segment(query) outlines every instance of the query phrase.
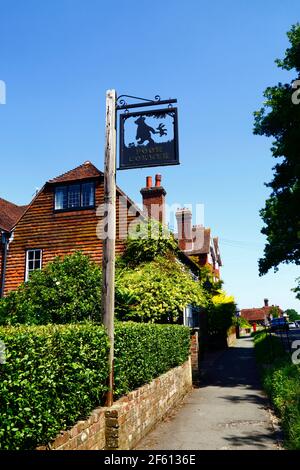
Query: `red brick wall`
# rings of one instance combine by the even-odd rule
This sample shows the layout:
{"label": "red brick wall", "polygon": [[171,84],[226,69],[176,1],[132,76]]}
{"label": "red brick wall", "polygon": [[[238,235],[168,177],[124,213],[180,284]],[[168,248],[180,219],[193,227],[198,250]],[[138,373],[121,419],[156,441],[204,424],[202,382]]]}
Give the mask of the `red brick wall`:
{"label": "red brick wall", "polygon": [[196,330],[191,336],[191,359],[192,369],[194,370],[198,370],[198,366],[199,350],[198,333]]}

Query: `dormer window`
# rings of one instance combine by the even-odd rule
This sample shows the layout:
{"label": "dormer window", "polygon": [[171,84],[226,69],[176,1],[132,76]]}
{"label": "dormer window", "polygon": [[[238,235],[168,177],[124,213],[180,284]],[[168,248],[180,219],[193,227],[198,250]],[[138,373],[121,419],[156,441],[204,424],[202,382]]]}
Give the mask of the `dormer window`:
{"label": "dormer window", "polygon": [[55,211],[77,210],[82,209],[89,209],[95,207],[95,182],[87,182],[83,183],[77,183],[59,186],[55,187]]}

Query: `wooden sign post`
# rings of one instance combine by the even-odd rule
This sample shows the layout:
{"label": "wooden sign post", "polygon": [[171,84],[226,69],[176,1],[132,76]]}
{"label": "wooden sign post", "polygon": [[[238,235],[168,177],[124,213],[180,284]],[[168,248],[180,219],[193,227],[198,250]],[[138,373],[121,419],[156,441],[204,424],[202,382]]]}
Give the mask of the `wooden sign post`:
{"label": "wooden sign post", "polygon": [[104,197],[105,211],[104,218],[107,223],[103,231],[103,257],[102,266],[103,270],[102,291],[102,320],[110,341],[109,360],[109,389],[107,395],[106,405],[110,407],[113,403],[113,376],[114,354],[114,312],[115,290],[115,254],[116,232],[116,90],[108,90],[106,94],[106,122],[105,145],[104,180]]}
{"label": "wooden sign post", "polygon": [[[102,320],[110,341],[109,360],[109,389],[107,395],[106,405],[110,407],[113,403],[114,361],[114,324],[115,290],[115,257],[116,235],[116,149],[117,145],[116,130],[116,112],[122,110],[126,113],[121,115],[120,156],[120,169],[147,167],[154,166],[179,164],[178,147],[177,109],[169,106],[173,103],[177,103],[176,99],[163,100],[157,95],[153,101],[128,95],[122,95],[117,98],[116,90],[108,90],[106,94],[106,124],[105,147],[104,178],[104,201],[105,209],[104,218],[102,266],[103,270],[102,291]],[[127,147],[125,140],[125,122],[133,118],[134,137],[136,142],[130,142]],[[150,111],[142,111],[129,114],[128,109],[133,108],[155,107],[168,104],[167,108]],[[124,99],[126,97],[139,100],[139,103],[127,104]],[[146,122],[146,119],[158,119],[160,123],[156,122],[154,128]]]}

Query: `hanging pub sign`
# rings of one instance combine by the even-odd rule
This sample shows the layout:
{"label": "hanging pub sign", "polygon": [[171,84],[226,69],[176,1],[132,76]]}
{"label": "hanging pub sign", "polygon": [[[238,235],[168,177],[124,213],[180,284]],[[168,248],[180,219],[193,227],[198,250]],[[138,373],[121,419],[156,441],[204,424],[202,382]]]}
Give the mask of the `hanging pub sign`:
{"label": "hanging pub sign", "polygon": [[179,164],[178,139],[178,131],[177,108],[167,107],[168,108],[134,112],[126,112],[120,115],[120,156],[119,169],[126,169]]}

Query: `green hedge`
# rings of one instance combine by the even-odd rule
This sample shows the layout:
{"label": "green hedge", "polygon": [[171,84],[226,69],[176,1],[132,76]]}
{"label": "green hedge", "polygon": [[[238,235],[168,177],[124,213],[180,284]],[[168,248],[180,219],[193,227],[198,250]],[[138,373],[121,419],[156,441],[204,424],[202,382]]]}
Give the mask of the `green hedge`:
{"label": "green hedge", "polygon": [[[103,327],[90,323],[83,324],[7,327],[0,327],[0,338],[6,345],[6,364],[0,364],[0,449],[33,449],[39,445],[45,444],[55,438],[59,431],[75,424],[77,420],[84,418],[96,407],[103,404],[103,398],[106,390],[108,346],[108,341]],[[130,322],[116,324],[115,345],[115,399],[150,381],[171,368],[181,364],[187,359],[189,352],[190,333],[188,328],[176,325],[136,324]]]}
{"label": "green hedge", "polygon": [[5,343],[6,363],[0,366],[0,449],[33,449],[39,444],[44,444],[55,437],[59,431],[75,423],[80,417],[84,417],[101,402],[106,389],[108,341],[104,331],[103,327],[87,324],[80,325],[25,327],[0,327],[0,339]]}
{"label": "green hedge", "polygon": [[142,385],[151,381],[152,379],[181,364],[187,360],[189,354],[190,340],[190,332],[189,328],[178,325],[170,325],[148,324],[128,322],[121,323],[116,323],[115,348],[115,390],[116,398]]}
{"label": "green hedge", "polygon": [[260,365],[263,385],[274,406],[281,420],[281,424],[284,432],[285,447],[289,449],[300,450],[300,366],[292,363],[290,357],[283,349],[280,340],[273,336],[266,336],[266,333],[261,332],[254,335],[254,341],[257,360]]}

